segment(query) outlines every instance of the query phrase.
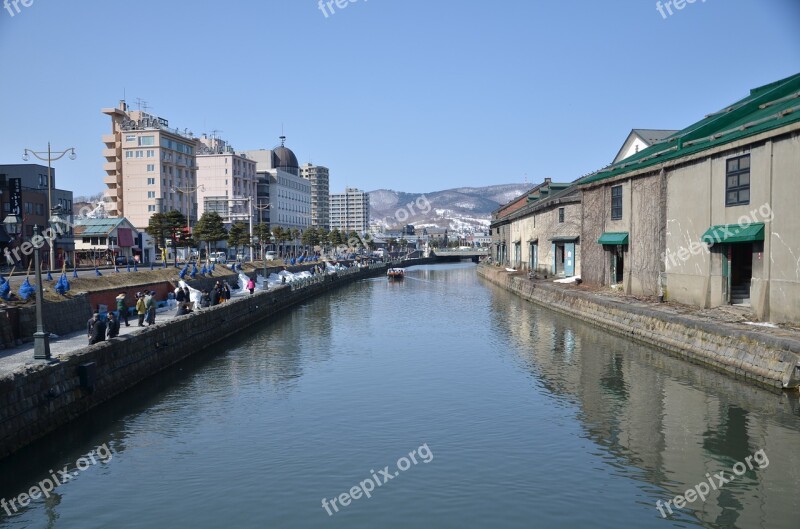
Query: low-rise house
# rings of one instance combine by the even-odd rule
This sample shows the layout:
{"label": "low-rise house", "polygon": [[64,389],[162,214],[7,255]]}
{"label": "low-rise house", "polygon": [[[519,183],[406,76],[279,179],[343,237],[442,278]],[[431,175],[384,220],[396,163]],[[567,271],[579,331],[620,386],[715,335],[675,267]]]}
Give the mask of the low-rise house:
{"label": "low-rise house", "polygon": [[702,307],[714,307],[726,304],[748,305],[761,320],[800,322],[800,217],[794,210],[800,191],[800,73],[791,77],[752,90],[748,96],[653,145],[579,181],[583,197],[582,240],[583,280],[596,285],[618,285],[630,294],[654,296]]}
{"label": "low-rise house", "polygon": [[140,234],[133,225],[125,218],[83,218],[77,219],[74,227],[76,250],[76,256],[82,263],[115,263],[117,257],[124,258],[124,262],[142,262],[142,249],[136,244]]}

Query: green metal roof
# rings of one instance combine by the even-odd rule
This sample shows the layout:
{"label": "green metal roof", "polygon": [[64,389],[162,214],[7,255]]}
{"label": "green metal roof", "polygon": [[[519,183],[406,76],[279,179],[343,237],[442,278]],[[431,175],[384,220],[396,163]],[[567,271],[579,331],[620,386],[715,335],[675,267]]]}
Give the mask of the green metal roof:
{"label": "green metal roof", "polygon": [[706,243],[711,244],[726,243],[724,244],[759,241],[764,241],[764,223],[754,223],[747,226],[743,226],[739,224],[712,226],[702,235],[701,240]]}
{"label": "green metal roof", "polygon": [[605,232],[600,237],[597,242],[603,245],[627,245],[629,241],[629,236],[628,232]]}
{"label": "green metal roof", "polygon": [[621,161],[595,173],[589,175],[578,181],[579,185],[597,182],[668,161],[694,154],[744,138],[800,121],[800,73],[788,78],[751,90],[750,95],[734,104],[708,116],[662,141],[651,146]]}
{"label": "green metal roof", "polygon": [[99,235],[107,235],[123,222],[125,218],[102,218],[98,219],[78,219],[75,223],[74,231],[76,235],[84,236]]}

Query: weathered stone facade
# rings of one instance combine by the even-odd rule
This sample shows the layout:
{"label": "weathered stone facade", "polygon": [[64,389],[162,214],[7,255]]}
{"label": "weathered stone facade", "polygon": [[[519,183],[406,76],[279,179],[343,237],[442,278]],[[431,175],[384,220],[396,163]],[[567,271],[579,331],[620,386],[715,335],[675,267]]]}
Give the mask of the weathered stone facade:
{"label": "weathered stone facade", "polygon": [[527,300],[564,314],[596,325],[608,331],[658,347],[683,358],[710,366],[759,384],[776,388],[797,388],[800,384],[800,341],[740,329],[676,314],[668,314],[644,307],[610,301],[594,296],[590,293],[542,282],[536,282],[487,266],[479,266],[479,275]]}

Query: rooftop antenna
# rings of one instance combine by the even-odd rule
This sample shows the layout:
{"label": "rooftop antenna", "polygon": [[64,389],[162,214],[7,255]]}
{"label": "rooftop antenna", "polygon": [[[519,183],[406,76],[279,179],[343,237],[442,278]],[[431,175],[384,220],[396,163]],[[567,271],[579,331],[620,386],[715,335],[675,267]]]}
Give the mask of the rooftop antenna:
{"label": "rooftop antenna", "polygon": [[281,142],[281,147],[284,147],[286,137],[283,135],[282,134],[279,138]]}
{"label": "rooftop antenna", "polygon": [[146,107],[147,103],[141,98],[137,97],[135,100],[137,106],[137,110],[141,111],[142,109],[143,103]]}

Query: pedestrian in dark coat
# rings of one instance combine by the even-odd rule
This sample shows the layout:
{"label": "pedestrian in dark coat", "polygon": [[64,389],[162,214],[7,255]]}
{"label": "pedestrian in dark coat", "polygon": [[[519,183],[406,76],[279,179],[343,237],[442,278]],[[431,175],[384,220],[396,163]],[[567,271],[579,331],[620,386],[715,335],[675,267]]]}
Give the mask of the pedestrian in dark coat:
{"label": "pedestrian in dark coat", "polygon": [[92,317],[88,321],[87,330],[89,345],[92,345],[105,340],[106,330],[106,325],[100,318],[98,312],[95,312]]}
{"label": "pedestrian in dark coat", "polygon": [[222,285],[222,296],[224,300],[224,301],[228,301],[230,299],[231,295],[231,291],[229,285],[227,281],[224,281]]}
{"label": "pedestrian in dark coat", "polygon": [[184,292],[182,288],[178,287],[175,294],[175,299],[179,305],[186,301],[186,297]]}
{"label": "pedestrian in dark coat", "polygon": [[151,291],[149,295],[146,299],[147,315],[147,320],[149,326],[155,324],[155,320],[157,304],[155,299],[156,293],[155,291]]}
{"label": "pedestrian in dark coat", "polygon": [[220,291],[218,287],[216,287],[211,290],[210,295],[210,306],[214,306],[220,303]]}
{"label": "pedestrian in dark coat", "polygon": [[110,339],[115,337],[119,335],[120,325],[120,319],[116,318],[113,312],[110,312],[106,315],[108,316],[107,329],[107,338]]}

